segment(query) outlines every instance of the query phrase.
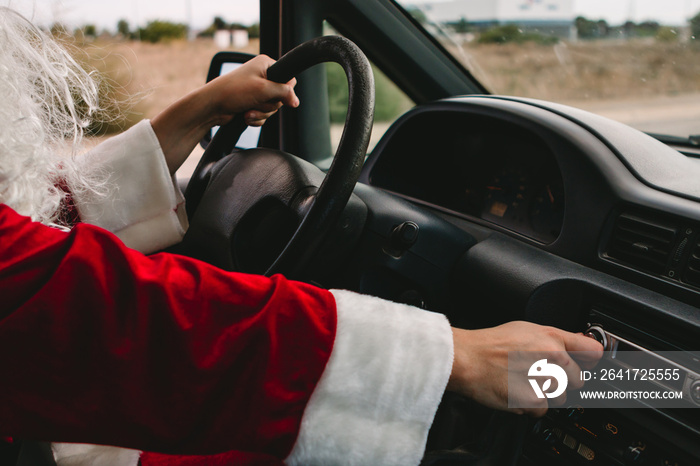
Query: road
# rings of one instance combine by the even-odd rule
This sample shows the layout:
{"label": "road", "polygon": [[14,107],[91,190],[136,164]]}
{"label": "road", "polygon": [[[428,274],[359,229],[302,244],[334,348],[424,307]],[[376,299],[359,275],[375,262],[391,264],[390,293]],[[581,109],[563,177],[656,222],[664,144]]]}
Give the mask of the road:
{"label": "road", "polygon": [[686,137],[690,135],[700,134],[700,94],[657,97],[643,99],[598,101],[594,102],[575,102],[570,105],[622,122],[642,131],[663,134]]}

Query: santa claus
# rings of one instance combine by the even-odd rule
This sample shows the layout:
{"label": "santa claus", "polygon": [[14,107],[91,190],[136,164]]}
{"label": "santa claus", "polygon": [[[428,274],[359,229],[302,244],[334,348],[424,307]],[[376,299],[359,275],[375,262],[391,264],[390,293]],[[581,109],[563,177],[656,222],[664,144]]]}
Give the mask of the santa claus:
{"label": "santa claus", "polygon": [[[491,407],[506,408],[507,353],[510,348],[600,351],[599,343],[579,335],[522,322],[476,331],[452,329],[444,316],[346,291],[320,289],[277,276],[270,278],[226,272],[199,261],[163,253],[148,255],[180,241],[187,227],[183,198],[172,176],[207,130],[243,112],[249,125],[260,125],[282,105],[298,106],[293,83],[277,84],[264,79],[272,59],[262,56],[184,97],[155,117],[79,156],[82,131],[101,109],[93,76],[81,68],[63,48],[16,13],[2,7],[0,15],[0,358],[4,376],[0,388],[0,436],[53,442],[52,455],[59,464],[121,465],[152,464],[318,464],[415,465],[420,462],[429,428],[444,389],[455,390]],[[579,371],[575,361],[564,362],[572,374]],[[541,415],[548,407],[544,400],[532,413]],[[142,451],[196,456],[170,456]]]}

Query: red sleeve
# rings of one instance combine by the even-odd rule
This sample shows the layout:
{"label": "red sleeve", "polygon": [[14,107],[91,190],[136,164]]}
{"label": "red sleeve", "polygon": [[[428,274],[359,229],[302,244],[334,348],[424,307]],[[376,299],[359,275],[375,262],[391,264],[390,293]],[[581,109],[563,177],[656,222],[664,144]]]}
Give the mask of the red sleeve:
{"label": "red sleeve", "polygon": [[67,233],[38,224],[0,204],[0,365],[3,376],[0,385],[0,434],[22,438],[117,445],[153,451],[194,454],[213,453],[235,449],[264,452],[283,458],[290,452],[298,432],[303,411],[331,353],[336,327],[335,301],[329,292],[277,276],[269,278],[226,272],[192,259],[168,254],[146,256],[127,248],[109,232],[83,223]]}

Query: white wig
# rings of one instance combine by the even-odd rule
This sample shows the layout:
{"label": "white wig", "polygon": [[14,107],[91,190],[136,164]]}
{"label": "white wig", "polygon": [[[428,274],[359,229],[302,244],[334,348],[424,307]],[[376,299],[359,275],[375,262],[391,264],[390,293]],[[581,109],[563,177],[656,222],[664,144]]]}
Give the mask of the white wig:
{"label": "white wig", "polygon": [[19,14],[5,7],[0,7],[0,202],[7,204],[20,213],[47,224],[62,225],[65,221],[61,214],[63,202],[67,194],[61,186],[68,187],[72,192],[94,190],[94,182],[75,170],[74,157],[90,118],[99,111],[98,88],[92,75],[83,69],[62,46]]}

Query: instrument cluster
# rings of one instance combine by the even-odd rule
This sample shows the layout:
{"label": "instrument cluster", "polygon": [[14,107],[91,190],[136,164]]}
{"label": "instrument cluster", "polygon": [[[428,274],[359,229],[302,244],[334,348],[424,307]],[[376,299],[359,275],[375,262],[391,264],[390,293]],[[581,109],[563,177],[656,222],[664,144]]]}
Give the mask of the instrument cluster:
{"label": "instrument cluster", "polygon": [[371,184],[473,219],[480,219],[546,244],[557,240],[563,226],[565,206],[565,191],[560,170],[552,151],[542,139],[522,127],[503,121],[491,121],[487,118],[474,119],[472,115],[458,114],[450,115],[446,112],[416,116],[402,125],[384,148],[372,172]]}

